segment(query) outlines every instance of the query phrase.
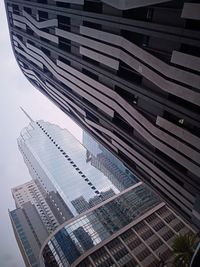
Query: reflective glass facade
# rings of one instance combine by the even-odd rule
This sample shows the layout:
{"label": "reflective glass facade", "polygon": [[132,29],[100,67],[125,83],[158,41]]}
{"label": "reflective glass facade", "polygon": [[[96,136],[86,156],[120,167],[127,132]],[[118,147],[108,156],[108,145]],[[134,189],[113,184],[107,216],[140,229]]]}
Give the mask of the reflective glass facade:
{"label": "reflective glass facade", "polygon": [[[117,185],[114,181],[102,173],[102,171],[95,168],[87,157],[87,150],[67,131],[47,122],[39,121],[35,122],[31,122],[28,127],[22,130],[20,137],[18,139],[18,144],[26,163],[33,178],[38,180],[47,193],[53,197],[52,192],[57,192],[64,201],[73,216],[78,214],[83,211],[124,190],[123,182],[125,179],[117,182],[123,186]],[[127,178],[129,181],[128,187],[135,184],[139,181],[132,175]]]}
{"label": "reflective glass facade", "polygon": [[133,185],[134,183],[139,181],[130,171],[130,170],[126,168],[124,164],[118,159],[102,145],[97,143],[91,136],[84,131],[83,134],[83,144],[87,150],[87,161],[91,162],[91,165],[98,169],[107,176],[110,181],[121,191]]}
{"label": "reflective glass facade", "polygon": [[[83,254],[92,248],[96,246],[141,216],[149,210],[160,204],[160,199],[141,183],[134,185],[132,189],[128,189],[127,192],[122,193],[107,200],[99,205],[71,220],[63,227],[51,236],[50,240],[47,243],[42,249],[42,253],[48,249],[50,249],[57,263],[55,266],[69,266]],[[43,261],[48,267],[48,261],[43,253]]]}
{"label": "reflective glass facade", "polygon": [[109,266],[116,267],[134,267],[138,266],[153,267],[160,267],[162,262],[169,262],[172,255],[172,246],[174,237],[179,234],[192,234],[193,232],[191,228],[184,224],[184,222],[179,218],[167,207],[164,205],[160,207],[158,205],[155,210],[141,217],[140,220],[135,220],[129,227],[118,233],[118,235],[109,239],[96,249],[91,250],[84,258],[78,260],[74,266],[81,267],[86,267],[90,266],[101,267]]}
{"label": "reflective glass facade", "polygon": [[[177,218],[172,211],[169,219],[174,221],[174,230],[167,226],[161,217],[165,213],[158,213],[165,205],[159,197],[133,175],[120,161],[101,145],[96,143],[90,136],[84,133],[83,140],[83,145],[74,138],[68,131],[50,123],[42,121],[31,121],[29,126],[23,129],[18,140],[18,145],[32,177],[37,183],[50,209],[54,215],[59,225],[55,225],[55,228],[40,246],[40,265],[47,267],[68,267],[73,266],[98,267],[124,267],[128,264],[134,266],[146,266],[152,267],[156,266],[146,264],[159,264],[159,252],[166,258],[171,252],[168,242],[180,231],[193,231],[190,227],[186,228],[184,222]],[[137,250],[130,253],[129,244],[123,238],[127,235],[126,231],[133,225],[137,224],[136,228],[131,228],[132,248]],[[156,216],[155,222],[147,221],[142,221],[149,216]],[[152,248],[143,240],[152,236]],[[162,229],[160,238],[155,232]],[[161,242],[166,236],[166,242]],[[153,248],[158,249],[155,253]]]}
{"label": "reflective glass facade", "polygon": [[33,232],[31,232],[23,212],[21,209],[15,209],[17,210],[10,211],[9,214],[13,228],[16,239],[20,250],[22,254],[22,256],[27,267],[40,267],[38,256],[40,247],[33,236]]}

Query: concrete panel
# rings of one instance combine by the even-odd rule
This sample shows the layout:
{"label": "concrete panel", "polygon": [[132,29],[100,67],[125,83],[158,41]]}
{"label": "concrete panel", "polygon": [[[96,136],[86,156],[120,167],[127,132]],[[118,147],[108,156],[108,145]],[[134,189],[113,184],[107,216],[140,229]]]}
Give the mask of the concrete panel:
{"label": "concrete panel", "polygon": [[50,34],[38,29],[37,27],[30,22],[27,18],[19,16],[20,15],[13,14],[13,19],[14,19],[23,23],[24,23],[32,29],[37,35],[46,39],[53,42],[58,44],[58,37],[54,35]]}
{"label": "concrete panel", "polygon": [[172,55],[171,60],[172,63],[177,64],[181,66],[183,66],[187,68],[194,69],[192,70],[199,71],[200,73],[200,57],[198,57],[187,54],[177,51],[173,51]]}
{"label": "concrete panel", "polygon": [[58,26],[58,21],[57,19],[53,19],[40,22],[37,21],[32,17],[25,11],[23,10],[22,12],[23,16],[29,20],[33,25],[40,29],[44,28],[53,27],[53,26],[56,27]]}
{"label": "concrete panel", "polygon": [[101,31],[83,26],[80,26],[80,33],[81,33],[86,36],[94,38],[98,40],[112,44],[118,45],[119,47],[124,49],[134,56],[135,57],[143,61],[155,69],[159,72],[163,74],[167,77],[184,83],[197,88],[198,89],[200,89],[200,78],[199,76],[177,68],[172,66],[157,58],[133,43],[124,38],[124,37],[106,32]]}
{"label": "concrete panel", "polygon": [[200,150],[200,138],[199,138],[188,131],[174,124],[159,116],[158,115],[156,122],[157,125],[166,130],[169,132],[171,132],[178,137],[196,148]]}
{"label": "concrete panel", "polygon": [[84,47],[81,46],[80,49],[80,54],[81,54],[90,58],[100,63],[103,63],[105,65],[109,66],[109,67],[114,69],[117,70],[119,69],[119,61],[116,60],[109,57],[105,56],[102,54],[96,52],[90,49],[88,49]]}
{"label": "concrete panel", "polygon": [[171,1],[169,0],[100,0],[106,4],[118,9],[122,10],[126,10],[134,8],[142,7],[151,5],[156,4],[167,2]]}
{"label": "concrete panel", "polygon": [[[195,104],[200,106],[200,95],[196,92],[189,89],[185,87],[170,81],[164,78],[160,75],[143,64],[139,61],[120,49],[105,44],[101,42],[95,41],[91,39],[75,34],[58,29],[55,30],[57,35],[80,44],[94,49],[105,54],[109,55],[111,54],[118,59],[122,60],[132,68],[141,73],[145,77],[150,80],[155,84],[161,89],[167,92],[180,97]],[[116,38],[112,39],[112,43],[119,43]],[[127,48],[123,42],[121,45],[123,48]],[[133,45],[133,44],[129,42],[129,45]],[[115,37],[115,35],[110,34],[110,35]],[[100,33],[100,31],[94,30]],[[84,30],[83,34],[86,34]],[[156,69],[157,67],[153,64]],[[163,70],[161,73],[165,72]],[[182,80],[183,82],[184,75]],[[177,75],[177,71],[175,74]],[[196,74],[196,76],[200,79]]]}
{"label": "concrete panel", "polygon": [[184,18],[196,20],[200,20],[200,4],[198,3],[185,3],[182,11],[181,17]]}
{"label": "concrete panel", "polygon": [[15,20],[13,20],[14,27],[15,26],[16,26],[24,30],[26,30],[26,25],[25,24]]}

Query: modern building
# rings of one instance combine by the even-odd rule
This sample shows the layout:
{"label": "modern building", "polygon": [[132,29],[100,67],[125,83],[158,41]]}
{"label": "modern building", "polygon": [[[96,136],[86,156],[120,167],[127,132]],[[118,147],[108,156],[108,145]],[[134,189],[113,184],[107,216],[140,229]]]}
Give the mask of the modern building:
{"label": "modern building", "polygon": [[[58,198],[58,193],[52,192],[51,191],[48,195],[45,191],[40,185],[37,180],[33,180],[18,186],[12,189],[12,194],[15,201],[16,209],[8,212],[10,217],[17,242],[19,247],[26,266],[29,267],[40,267],[39,258],[39,253],[42,245],[49,235],[61,224],[67,220],[73,218],[73,215],[59,196]],[[56,199],[56,208],[52,200]]]}
{"label": "modern building", "polygon": [[[171,259],[173,238],[179,234],[194,233],[194,230],[162,202],[157,201],[142,184],[137,184],[129,189],[86,211],[58,227],[58,229],[47,238],[42,247],[40,253],[40,260],[41,266],[66,267],[70,266],[75,267],[106,267],[104,266],[127,267],[139,266],[148,267],[158,267],[161,263],[166,262]],[[66,252],[65,248],[70,237],[70,245]],[[58,234],[60,237],[60,242],[58,245]],[[46,251],[48,251],[48,257],[46,257]],[[148,204],[148,208],[144,203]]]}
{"label": "modern building", "polygon": [[34,181],[31,181],[16,187],[12,189],[12,194],[15,201],[16,209],[12,211],[9,211],[9,214],[12,224],[16,239],[19,247],[26,266],[29,267],[40,267],[38,257],[41,246],[50,233],[58,227],[57,221],[47,204],[44,196],[37,185]]}
{"label": "modern building", "polygon": [[[50,123],[41,121],[33,121],[30,117],[30,124],[22,130],[20,136],[17,141],[19,149],[28,168],[32,179],[41,187],[44,192],[46,202],[60,223],[65,221],[80,213],[75,207],[82,198],[88,202],[92,199],[96,199],[94,203],[99,203],[116,194],[124,190],[123,186],[117,187],[113,181],[106,176],[99,170],[93,166],[86,158],[87,152],[86,148],[68,131]],[[132,186],[139,182],[133,175],[130,178],[130,186]],[[56,212],[63,215],[63,221],[56,216]],[[120,184],[124,184],[122,180]],[[61,204],[63,211],[61,210]]]}
{"label": "modern building", "polygon": [[17,243],[24,261],[26,267],[40,267],[39,258],[39,253],[42,245],[50,233],[43,222],[37,210],[35,205],[31,204],[31,202],[27,202],[23,204],[23,208],[18,208],[12,211],[9,211],[9,214],[13,229]]}
{"label": "modern building", "polygon": [[190,2],[183,0],[147,0],[143,1],[109,0],[5,0],[6,9],[12,46],[17,61],[22,71],[30,82],[103,145],[113,153],[141,179],[151,186],[171,205],[186,218],[200,227],[200,212],[198,204],[200,200],[200,92],[200,65],[200,36],[199,32],[200,6],[199,1]]}
{"label": "modern building", "polygon": [[130,170],[125,167],[123,163],[104,147],[100,144],[95,141],[91,136],[84,131],[83,134],[83,143],[84,147],[87,149],[87,162],[91,162],[91,165],[100,170],[104,175],[108,177],[112,182],[120,191],[124,190],[128,188],[134,184],[134,181],[138,181],[139,180],[135,177],[134,177]]}
{"label": "modern building", "polygon": [[[196,232],[162,202],[158,196],[140,181],[117,159],[107,150],[95,142],[89,135],[84,135],[83,141],[85,147],[66,130],[48,122],[38,121],[33,121],[28,114],[24,111],[30,120],[29,125],[22,130],[18,139],[18,145],[33,180],[12,189],[13,196],[17,209],[9,213],[18,244],[27,267],[45,267],[102,266],[126,266],[134,263],[139,266],[159,266],[160,260],[167,260],[172,251],[171,244],[175,235],[181,233]],[[132,239],[132,245],[136,250],[129,252],[126,242],[119,243],[120,250],[113,245],[120,240],[125,232],[134,230],[141,243]],[[146,218],[152,217],[152,222]]]}
{"label": "modern building", "polygon": [[46,229],[48,233],[50,233],[57,228],[59,224],[58,221],[54,215],[48,204],[46,200],[46,196],[47,194],[36,184],[38,184],[37,180],[35,181],[31,181],[16,187],[12,189],[12,194],[15,201],[16,207],[17,208],[25,209],[24,208],[25,203],[29,203],[34,206]]}

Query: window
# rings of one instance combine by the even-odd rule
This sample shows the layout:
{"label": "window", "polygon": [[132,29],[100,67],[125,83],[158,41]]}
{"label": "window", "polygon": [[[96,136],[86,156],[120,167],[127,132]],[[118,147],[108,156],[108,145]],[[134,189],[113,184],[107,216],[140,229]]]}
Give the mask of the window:
{"label": "window", "polygon": [[118,73],[119,76],[126,80],[135,83],[133,84],[138,84],[140,85],[142,81],[142,75],[141,75],[137,72],[132,69],[127,65],[124,63],[120,62]]}
{"label": "window", "polygon": [[32,13],[32,9],[27,7],[24,7],[24,11],[25,11],[29,14],[31,15]]}
{"label": "window", "polygon": [[56,2],[56,5],[59,7],[70,8],[70,4],[60,2]]}
{"label": "window", "polygon": [[58,59],[64,63],[68,65],[70,65],[70,61],[63,57],[59,56]]}
{"label": "window", "polygon": [[133,129],[120,115],[115,113],[115,115],[113,119],[113,122],[119,127],[128,133],[131,134],[133,133]]}
{"label": "window", "polygon": [[101,27],[101,24],[99,24],[87,21],[83,21],[83,26],[90,27],[88,28],[99,29],[100,31]]}
{"label": "window", "polygon": [[46,5],[47,1],[48,0],[39,0],[36,2],[41,3],[45,3]]}
{"label": "window", "polygon": [[70,52],[71,50],[71,44],[70,46],[71,42],[71,41],[64,39],[66,38],[59,37],[59,46],[58,44],[59,49],[64,50],[66,52]]}
{"label": "window", "polygon": [[58,28],[66,31],[70,31],[70,18],[65,16],[58,15],[57,17],[58,19]]}
{"label": "window", "polygon": [[49,50],[43,47],[41,47],[42,52],[49,57],[50,57],[51,54]]}
{"label": "window", "polygon": [[84,5],[83,8],[84,6],[84,11],[86,11],[96,13],[102,13],[102,3],[100,2],[96,2],[98,1],[93,2],[86,0],[84,1]]}
{"label": "window", "polygon": [[48,12],[40,11],[39,9],[38,13],[40,22],[41,21],[44,21],[48,19]]}
{"label": "window", "polygon": [[19,8],[19,6],[14,4],[12,5],[13,9],[13,13],[19,15],[20,15]]}

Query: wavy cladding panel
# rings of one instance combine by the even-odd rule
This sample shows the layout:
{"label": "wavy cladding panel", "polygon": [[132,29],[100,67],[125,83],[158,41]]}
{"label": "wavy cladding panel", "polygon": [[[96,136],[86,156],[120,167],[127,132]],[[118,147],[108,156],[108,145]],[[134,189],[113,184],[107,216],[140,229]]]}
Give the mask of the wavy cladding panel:
{"label": "wavy cladding panel", "polygon": [[[127,10],[133,8],[141,7],[150,5],[162,3],[171,1],[169,0],[100,0],[104,3],[113,7],[117,9],[123,10]],[[84,5],[84,0],[52,0],[56,2],[61,2],[65,3],[74,4]]]}
{"label": "wavy cladding panel", "polygon": [[13,20],[13,22],[14,26],[18,27],[24,30],[28,29],[27,28],[26,24],[20,22],[15,20]]}
{"label": "wavy cladding panel", "polygon": [[180,127],[165,119],[159,116],[158,115],[156,122],[157,125],[162,128],[169,132],[171,132],[179,138],[183,140],[195,148],[199,150],[200,150],[200,138],[199,138],[183,128]]}
{"label": "wavy cladding panel", "polygon": [[196,71],[200,72],[200,57],[194,56],[184,53],[177,51],[173,51],[171,59],[171,62],[178,65],[195,70]]}
{"label": "wavy cladding panel", "polygon": [[[155,147],[162,151],[180,164],[188,168],[193,173],[197,175],[200,173],[200,168],[190,160],[191,159],[198,164],[200,161],[200,153],[196,152],[196,151],[167,133],[156,127],[114,91],[98,82],[90,78],[78,71],[60,61],[57,61],[57,65],[50,60],[41,50],[29,44],[28,43],[26,48],[15,36],[15,40],[19,43],[26,52],[29,59],[33,58],[33,62],[39,60],[39,64],[44,64],[49,71],[59,80],[83,97],[85,98],[112,117],[114,116],[114,111],[116,111],[121,117],[150,143]],[[188,160],[188,154],[191,157]]]}
{"label": "wavy cladding panel", "polygon": [[[85,119],[85,121],[91,128],[90,128],[96,135],[96,130],[102,132],[111,138],[112,145],[114,145],[118,150],[123,152],[126,155],[133,161],[141,168],[152,177],[152,181],[154,181],[162,185],[162,191],[167,192],[168,196],[173,197],[173,199],[177,201],[177,199],[182,200],[179,204],[182,208],[186,212],[190,214],[191,213],[190,209],[191,209],[193,204],[191,203],[194,201],[194,197],[190,194],[184,189],[180,186],[176,184],[173,180],[161,171],[154,165],[149,161],[134,150],[131,148],[114,134],[110,131],[103,127],[93,122],[88,119]],[[172,189],[170,185],[174,185],[177,190]]]}
{"label": "wavy cladding panel", "polygon": [[126,10],[134,8],[143,7],[151,5],[163,3],[171,1],[172,0],[100,0],[104,3],[113,7],[117,9],[124,10]]}
{"label": "wavy cladding panel", "polygon": [[[38,61],[38,64],[42,64],[41,61],[45,65],[48,70],[60,81],[80,95],[89,101],[93,104],[95,104],[98,108],[102,110],[110,116],[113,117],[114,115],[114,111],[100,101],[95,98],[96,97],[98,93],[91,87],[85,84],[85,85],[79,80],[75,78],[71,75],[57,66],[40,50],[33,46],[29,44],[28,43],[26,48],[16,36],[15,39],[22,47],[26,52],[22,51],[19,53],[23,53],[24,56],[29,58],[32,62]],[[84,85],[84,89],[87,89],[87,93],[78,86],[76,85]],[[91,96],[95,94],[95,97]],[[99,98],[100,100],[100,95]]]}
{"label": "wavy cladding panel", "polygon": [[[190,216],[195,205],[196,191],[195,186],[200,173],[200,153],[199,138],[188,131],[166,119],[169,114],[169,120],[175,121],[179,114],[189,126],[198,127],[198,108],[190,103],[200,106],[200,77],[197,73],[199,69],[199,58],[188,54],[190,50],[177,51],[181,45],[191,41],[191,45],[199,41],[192,31],[190,40],[190,29],[183,30],[181,27],[158,23],[154,30],[154,21],[149,22],[138,20],[132,25],[131,19],[117,18],[123,13],[118,10],[124,10],[138,6],[148,6],[154,19],[157,14],[158,7],[150,6],[156,3],[163,3],[169,1],[149,0],[121,1],[103,0],[105,12],[114,10],[115,16],[104,14],[104,7],[101,14],[95,14],[91,11],[85,11],[90,7],[88,3],[83,7],[75,5],[84,5],[84,0],[55,0],[53,1],[72,4],[65,14],[58,6],[59,14],[55,8],[55,13],[45,21],[39,21],[32,15],[23,10],[23,2],[28,6],[28,2],[22,1],[19,5],[19,11],[15,6],[9,8],[9,18],[14,20],[10,27],[15,36],[13,42],[16,55],[24,64],[19,62],[26,77],[58,105],[104,144],[125,161],[126,156],[138,174],[143,174],[145,178],[168,198],[177,203],[181,210]],[[162,39],[172,37],[172,42],[178,44],[168,49],[172,52],[170,63],[161,60],[143,46],[130,41],[120,35],[120,22],[134,28],[134,31],[138,34],[157,37]],[[119,80],[119,87],[126,88],[125,78],[121,77],[125,68],[123,62],[131,73],[139,72],[141,86],[134,90],[139,100],[132,105],[123,98],[123,94],[118,94],[118,90],[111,89],[110,84],[114,87]],[[55,16],[64,14],[70,18],[71,27],[69,31],[61,29],[64,18]],[[83,22],[91,22],[100,24],[106,16],[107,19],[101,30],[91,28],[93,24]],[[145,81],[155,85],[149,94],[144,85]],[[38,13],[37,2],[31,6],[33,15]],[[92,69],[89,58],[99,63],[96,68]],[[65,53],[65,44],[71,44],[71,56],[69,51]],[[50,56],[45,55],[44,51],[41,46],[49,50]],[[150,38],[149,46],[154,47],[154,38]],[[187,101],[189,107],[185,107],[181,98]],[[56,2],[48,10],[53,13]],[[93,79],[92,73],[99,75],[99,79]],[[80,66],[76,65],[83,54]],[[118,11],[108,7],[106,4],[115,7]],[[164,92],[171,94],[169,99],[164,98],[168,95]],[[44,38],[49,41],[46,47]],[[190,106],[193,108],[192,112],[188,111]],[[91,71],[87,76],[85,70]],[[23,41],[19,38],[19,34],[23,37]],[[159,6],[165,9],[167,5]],[[131,131],[126,133],[126,127]],[[192,119],[190,113],[195,114]],[[181,10],[175,10],[180,14]],[[143,17],[143,11],[139,16]],[[180,21],[180,15],[176,20]],[[45,75],[41,75],[44,69]],[[128,140],[124,138],[129,135]],[[13,13],[20,13],[20,16]],[[12,0],[8,0],[9,5]],[[175,32],[179,33],[175,37]],[[69,66],[65,63],[69,61]],[[104,76],[106,80],[104,85]]]}
{"label": "wavy cladding panel", "polygon": [[181,17],[194,20],[200,20],[200,4],[198,3],[185,3],[182,11]]}
{"label": "wavy cladding panel", "polygon": [[[152,82],[162,90],[177,96],[192,103],[200,106],[200,76],[177,68],[162,61],[126,39],[120,36],[90,28],[84,26],[80,26],[80,32],[83,36],[55,28],[55,33],[57,36],[41,31],[40,28],[57,26],[58,21],[54,19],[41,22],[35,20],[27,13],[23,11],[24,17],[13,14],[14,23],[18,23],[23,29],[25,24],[30,27],[36,34],[53,42],[58,43],[58,36],[77,43],[80,45],[80,54],[82,54],[108,66],[116,70],[119,70],[119,59],[138,72],[143,76]],[[193,91],[187,87],[189,85],[197,89],[197,91]],[[176,81],[180,82],[186,86],[184,86],[176,83]],[[112,54],[112,58],[108,57]],[[169,79],[175,80],[173,82]],[[116,45],[120,48],[115,47]]]}
{"label": "wavy cladding panel", "polygon": [[58,25],[58,19],[54,19],[38,22],[40,21],[37,21],[24,10],[22,12],[23,16],[29,20],[33,25],[40,29],[45,28],[53,27],[57,27]]}
{"label": "wavy cladding panel", "polygon": [[30,21],[25,17],[20,16],[15,14],[13,14],[13,20],[21,22],[25,24],[31,28],[35,33],[36,34],[39,36],[44,38],[57,44],[58,44],[58,37],[52,34],[47,33],[43,31],[38,28]]}
{"label": "wavy cladding panel", "polygon": [[200,92],[200,78],[199,76],[183,70],[177,68],[168,64],[154,56],[138,46],[121,36],[106,32],[90,28],[84,26],[80,26],[80,33],[86,36],[97,39],[99,41],[108,43],[112,45],[116,45],[123,49],[124,49],[129,53],[146,64],[147,64],[154,69],[168,78],[181,82],[194,87],[198,89]]}
{"label": "wavy cladding panel", "polygon": [[[162,90],[177,96],[188,101],[200,106],[200,94],[188,88],[166,79],[156,72],[152,70],[138,60],[134,57],[125,52],[121,49],[103,43],[80,35],[58,29],[56,29],[56,35],[71,41],[76,42],[87,47],[97,50],[99,52],[109,55],[111,55],[116,58],[119,59],[141,74],[156,85]],[[195,79],[191,80],[198,83],[199,77],[196,75]],[[126,46],[123,42],[122,47],[126,50]],[[118,43],[113,40],[112,42],[116,45]],[[134,44],[128,42],[132,45]],[[154,66],[156,69],[156,64]],[[183,75],[187,76],[186,74]]]}
{"label": "wavy cladding panel", "polygon": [[109,67],[116,70],[119,70],[119,61],[112,58],[104,55],[100,53],[98,53],[90,49],[80,46],[80,54],[88,57],[92,59]]}
{"label": "wavy cladding panel", "polygon": [[60,2],[72,4],[78,4],[83,5],[84,4],[84,0],[54,0],[52,1],[59,2]]}

